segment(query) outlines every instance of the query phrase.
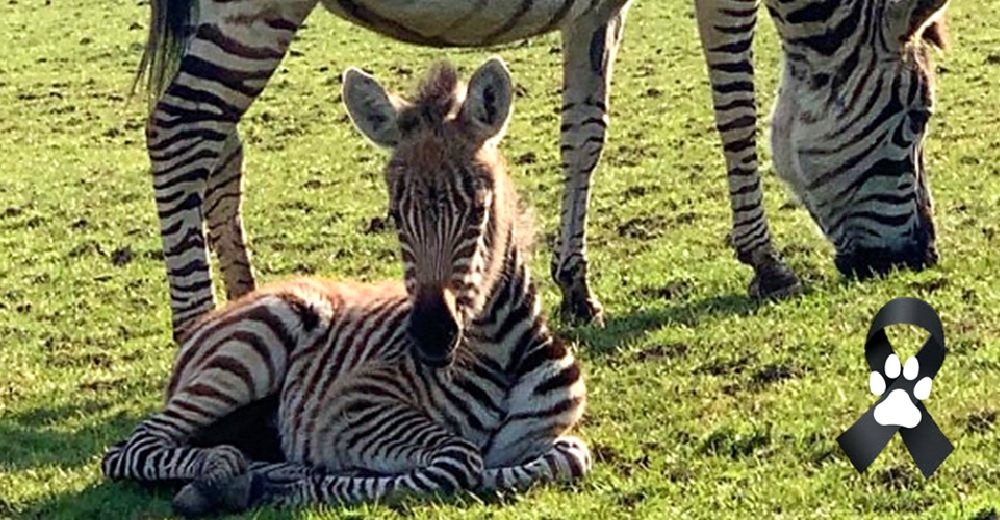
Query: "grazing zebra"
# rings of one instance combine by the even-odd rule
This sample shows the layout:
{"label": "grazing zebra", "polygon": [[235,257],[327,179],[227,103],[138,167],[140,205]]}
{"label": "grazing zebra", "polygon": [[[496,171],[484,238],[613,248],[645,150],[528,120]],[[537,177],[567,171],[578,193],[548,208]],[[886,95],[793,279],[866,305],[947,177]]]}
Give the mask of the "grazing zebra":
{"label": "grazing zebra", "polygon": [[[101,463],[106,476],[149,481],[190,480],[175,496],[174,509],[188,517],[268,503],[299,505],[393,499],[401,494],[448,490],[521,488],[535,482],[575,479],[591,469],[590,451],[579,439],[565,435],[583,414],[585,386],[573,354],[547,330],[521,243],[516,195],[497,145],[506,127],[513,96],[511,79],[501,59],[492,57],[473,74],[467,89],[458,83],[455,69],[445,65],[432,69],[413,103],[386,93],[373,78],[354,68],[345,73],[343,98],[358,129],[373,142],[393,150],[386,172],[393,218],[400,237],[405,283],[359,284],[300,277],[256,290],[197,320],[180,346],[163,410],[142,422],[128,439],[112,447]],[[248,462],[239,448],[271,435],[281,440],[278,452],[260,456],[271,461]]]}
{"label": "grazing zebra", "polygon": [[[898,263],[918,268],[936,262],[930,191],[923,165],[922,145],[933,104],[932,70],[927,61],[928,42],[936,42],[946,0],[765,0],[782,42],[784,64],[773,129],[774,165],[836,248],[836,266],[846,274],[882,273]],[[236,125],[285,55],[296,31],[320,0],[151,0],[151,24],[139,76],[147,75],[151,104],[146,132],[169,285],[174,335],[178,337],[195,318],[215,307],[206,241],[218,256],[228,299],[243,295],[255,287],[240,214],[243,148]],[[603,308],[589,286],[585,250],[585,225],[592,177],[605,141],[610,78],[630,0],[322,0],[323,5],[336,15],[396,40],[435,47],[485,47],[559,30],[563,38],[563,81],[560,138],[561,168],[565,177],[560,226],[550,272],[562,291],[562,314],[600,322]],[[699,31],[709,74],[716,123],[722,138],[732,213],[732,242],[738,259],[755,269],[750,294],[767,297],[798,293],[802,286],[773,246],[763,206],[756,143],[756,109],[751,45],[757,18],[757,0],[695,0]]]}

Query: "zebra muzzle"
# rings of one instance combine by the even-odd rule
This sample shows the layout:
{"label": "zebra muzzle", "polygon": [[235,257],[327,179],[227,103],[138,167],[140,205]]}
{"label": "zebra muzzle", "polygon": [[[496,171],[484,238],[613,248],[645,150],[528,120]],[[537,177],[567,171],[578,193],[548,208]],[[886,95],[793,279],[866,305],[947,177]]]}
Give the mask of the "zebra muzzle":
{"label": "zebra muzzle", "polygon": [[412,311],[409,320],[409,329],[413,344],[415,357],[421,362],[436,369],[450,365],[454,358],[455,352],[462,335],[462,331],[455,312],[454,297],[451,291],[442,289],[430,290],[419,288],[416,292]]}

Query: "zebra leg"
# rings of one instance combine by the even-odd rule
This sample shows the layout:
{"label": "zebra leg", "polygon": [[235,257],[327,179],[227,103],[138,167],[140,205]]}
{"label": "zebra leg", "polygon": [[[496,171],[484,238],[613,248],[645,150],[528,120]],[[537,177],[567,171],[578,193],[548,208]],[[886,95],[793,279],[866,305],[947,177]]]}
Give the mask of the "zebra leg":
{"label": "zebra leg", "polygon": [[481,482],[483,464],[477,448],[465,439],[454,437],[449,441],[440,445],[426,453],[427,465],[399,475],[373,476],[339,475],[316,472],[309,478],[282,484],[266,483],[260,487],[262,494],[257,498],[260,502],[296,507],[320,504],[346,504],[362,502],[391,502],[406,496],[429,495],[435,493],[477,489]]}
{"label": "zebra leg", "polygon": [[584,442],[576,437],[565,436],[557,438],[547,452],[525,464],[485,469],[480,489],[484,491],[511,490],[522,490],[537,483],[575,480],[590,472],[593,464],[590,451]]}
{"label": "zebra leg", "polygon": [[[276,402],[268,402],[269,397],[276,394],[284,381],[290,347],[287,341],[274,342],[271,330],[252,318],[276,320],[281,309],[249,306],[215,316],[199,326],[181,346],[163,410],[144,420],[127,440],[113,446],[102,460],[102,471],[108,478],[148,481],[194,480],[184,489],[197,488],[201,497],[208,497],[209,504],[192,504],[183,498],[175,506],[179,512],[186,515],[209,507],[224,510],[239,509],[246,503],[250,481],[245,458],[238,449],[230,445],[195,447],[191,444],[207,441],[204,434],[226,421],[244,421],[255,416],[267,418]],[[244,313],[244,319],[233,324],[233,313]]]}
{"label": "zebra leg", "polygon": [[[291,463],[267,464],[253,464],[248,472],[249,478],[232,477],[233,488],[222,493],[229,496],[241,496],[249,489],[244,507],[275,505],[301,507],[322,504],[334,505],[376,501],[390,502],[406,496],[477,489],[481,482],[483,464],[478,449],[470,442],[454,435],[427,419],[425,428],[407,429],[405,441],[395,437],[355,447],[381,458],[372,462],[372,466],[345,472],[327,472],[321,468]],[[213,501],[205,493],[219,493],[218,489],[188,485],[175,497],[175,508],[180,500],[186,501],[182,505],[198,507]],[[384,474],[383,468],[397,466],[411,466],[414,458],[422,462],[418,467],[395,474]],[[198,510],[199,515],[217,513],[214,509]]]}
{"label": "zebra leg", "polygon": [[756,272],[748,290],[752,297],[781,297],[802,293],[802,286],[794,272],[783,262],[772,243],[764,208],[756,145],[756,112],[752,45],[757,13],[757,0],[695,0],[700,36],[711,85],[716,125],[721,136],[726,163],[733,222],[731,238],[738,260],[751,266]]}
{"label": "zebra leg", "polygon": [[225,284],[227,300],[233,300],[254,290],[255,283],[241,215],[243,146],[237,132],[229,139],[221,157],[220,165],[209,175],[205,200],[210,244],[220,262],[220,270]]}
{"label": "zebra leg", "polygon": [[[178,424],[165,414],[159,414],[142,423],[129,438],[114,445],[103,457],[101,463],[102,474],[111,479],[129,479],[150,482],[181,481],[193,481],[201,489],[211,489],[215,492],[203,494],[212,497],[213,507],[221,510],[232,511],[246,501],[249,480],[242,486],[234,485],[234,478],[247,473],[248,464],[242,453],[234,447],[225,445],[208,448],[193,448],[181,444],[185,438],[196,430],[195,423]],[[182,505],[177,511],[183,515],[188,511]]]}
{"label": "zebra leg", "polygon": [[[242,476],[247,475],[248,464],[244,456],[238,449],[226,445],[207,448],[194,448],[178,445],[175,439],[163,436],[160,432],[139,427],[130,438],[115,445],[104,456],[101,463],[102,472],[110,479],[130,479],[151,482],[180,481],[193,481],[181,490],[196,487],[202,491],[199,496],[211,497],[211,505],[215,510],[236,511],[246,502],[249,491],[250,479]],[[175,509],[183,516],[189,516],[191,510],[186,503],[175,500]]]}
{"label": "zebra leg", "polygon": [[237,142],[236,125],[281,61],[300,23],[316,4],[318,0],[296,0],[280,2],[268,0],[238,0],[234,1],[200,0],[198,21],[192,35],[183,47],[178,69],[151,111],[146,130],[148,150],[159,215],[170,294],[174,337],[181,338],[192,320],[215,307],[215,302],[204,230],[204,204],[208,179],[214,171],[225,170],[223,153],[227,142]]}
{"label": "zebra leg", "polygon": [[622,5],[612,12],[603,9],[589,13],[562,31],[564,66],[563,101],[561,112],[560,142],[561,164],[565,182],[560,215],[560,227],[551,267],[551,275],[559,286],[562,294],[561,313],[564,318],[603,323],[603,307],[589,287],[585,246],[586,215],[589,204],[592,174],[598,164],[605,140],[608,121],[607,110],[612,67],[621,39],[627,5]]}

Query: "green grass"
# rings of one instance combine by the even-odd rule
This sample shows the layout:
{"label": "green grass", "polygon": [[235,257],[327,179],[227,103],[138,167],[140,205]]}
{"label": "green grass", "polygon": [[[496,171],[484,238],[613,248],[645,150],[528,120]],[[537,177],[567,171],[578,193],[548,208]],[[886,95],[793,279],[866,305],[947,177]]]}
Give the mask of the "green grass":
{"label": "green grass", "polygon": [[[726,243],[729,215],[722,160],[690,2],[642,0],[631,11],[614,81],[611,136],[594,188],[589,248],[594,284],[609,314],[606,329],[553,324],[577,342],[591,394],[581,431],[598,460],[593,475],[573,487],[542,487],[486,505],[471,497],[381,506],[250,513],[246,518],[761,518],[996,518],[1000,507],[1000,426],[999,282],[1000,162],[1000,31],[989,15],[1000,10],[1000,0],[952,3],[954,49],[940,58],[939,108],[926,149],[936,201],[941,265],[922,273],[898,273],[878,282],[846,282],[835,273],[830,248],[801,209],[793,209],[765,159],[767,204],[777,245],[811,290],[806,297],[758,305],[745,297],[750,270],[736,261]],[[102,480],[97,465],[102,452],[158,406],[172,360],[166,283],[142,133],[144,103],[125,101],[145,33],[148,6],[133,2],[10,0],[0,4],[0,40],[6,41],[0,72],[0,518],[168,518],[170,493]],[[242,126],[248,146],[246,220],[261,281],[301,273],[365,279],[400,277],[393,236],[368,225],[386,213],[381,155],[352,130],[339,99],[338,73],[349,65],[366,67],[394,88],[408,88],[430,61],[447,55],[467,73],[484,59],[486,52],[428,50],[389,42],[318,11],[309,20],[286,62]],[[871,316],[884,302],[900,294],[924,297],[939,310],[950,350],[927,404],[956,449],[930,481],[917,472],[897,435],[866,474],[856,474],[834,440],[871,403],[861,345]],[[505,146],[518,186],[535,209],[542,239],[532,265],[549,311],[558,305],[556,287],[547,277],[551,238],[556,226],[560,180],[557,170],[558,38],[554,35],[500,50],[522,90]],[[762,114],[774,96],[777,56],[772,24],[762,12],[758,59]],[[920,339],[916,329],[893,330],[898,351],[910,355]]]}

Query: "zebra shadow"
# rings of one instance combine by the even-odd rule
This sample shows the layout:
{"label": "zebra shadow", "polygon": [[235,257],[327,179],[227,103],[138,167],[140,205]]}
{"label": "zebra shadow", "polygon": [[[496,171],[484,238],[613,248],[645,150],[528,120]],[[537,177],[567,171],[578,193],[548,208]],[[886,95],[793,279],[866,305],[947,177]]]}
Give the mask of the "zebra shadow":
{"label": "zebra shadow", "polygon": [[[50,466],[73,467],[96,462],[110,441],[127,434],[142,419],[138,413],[121,413],[99,418],[85,417],[113,407],[113,403],[99,399],[82,399],[75,402],[49,407],[40,407],[23,411],[7,412],[0,417],[0,467],[9,472]],[[77,422],[83,422],[80,427],[68,426]]]}
{"label": "zebra shadow", "polygon": [[[51,495],[44,500],[29,504],[18,510],[9,508],[0,498],[0,516],[26,520],[58,519],[63,520],[89,520],[99,518],[130,519],[175,518],[171,504],[172,497],[183,483],[168,483],[146,484],[129,481],[102,481],[78,491]],[[459,492],[409,497],[379,504],[365,503],[349,506],[333,506],[336,518],[361,518],[380,517],[386,514],[404,517],[424,516],[429,508],[454,507],[462,509],[476,505],[484,505],[502,507],[530,499],[522,493],[485,492],[481,493]],[[238,514],[213,516],[214,519],[257,519],[280,520],[313,517],[318,506],[296,508],[265,506]],[[555,483],[546,487],[571,489],[571,485]]]}
{"label": "zebra shadow", "polygon": [[754,313],[763,303],[744,294],[727,294],[689,301],[681,301],[667,307],[649,308],[642,308],[626,313],[609,312],[603,327],[586,325],[574,328],[569,324],[559,323],[556,328],[561,336],[576,340],[589,357],[596,359],[618,356],[618,347],[636,338],[667,326],[678,325],[694,328],[709,320],[725,316],[744,316]]}
{"label": "zebra shadow", "polygon": [[13,518],[24,520],[58,519],[62,520],[107,519],[173,518],[170,502],[174,491],[165,487],[144,486],[133,482],[114,482],[102,480],[81,490],[66,491],[48,495],[44,499],[29,503],[13,511],[9,512]]}

